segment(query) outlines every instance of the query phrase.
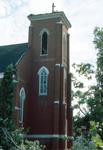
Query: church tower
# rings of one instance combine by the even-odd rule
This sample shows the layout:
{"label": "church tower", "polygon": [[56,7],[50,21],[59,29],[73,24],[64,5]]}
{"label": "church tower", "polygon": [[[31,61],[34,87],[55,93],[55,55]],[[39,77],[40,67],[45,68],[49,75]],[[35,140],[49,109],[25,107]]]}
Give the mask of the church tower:
{"label": "church tower", "polygon": [[33,139],[37,139],[41,141],[45,145],[46,145],[48,150],[63,150],[68,147],[70,147],[71,142],[66,137],[72,137],[72,121],[71,98],[71,86],[69,67],[69,38],[68,29],[72,26],[63,12],[52,12],[52,13],[33,15],[29,15],[28,18],[30,20],[29,35],[29,50],[31,54],[29,60],[31,65],[31,69],[29,73],[31,72],[30,82],[31,87],[28,87],[27,91],[31,93],[28,99],[28,107],[26,104],[26,109],[25,118],[27,113],[28,119],[24,119],[24,126],[30,128],[30,133],[28,134],[28,138]]}

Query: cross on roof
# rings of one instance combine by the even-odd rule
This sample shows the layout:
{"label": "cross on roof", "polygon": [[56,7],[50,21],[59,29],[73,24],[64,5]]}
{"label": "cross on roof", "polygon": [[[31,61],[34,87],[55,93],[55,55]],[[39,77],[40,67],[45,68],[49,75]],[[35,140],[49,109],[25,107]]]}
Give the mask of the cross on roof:
{"label": "cross on roof", "polygon": [[57,7],[53,4],[55,3],[52,3],[52,14],[54,12],[54,8]]}

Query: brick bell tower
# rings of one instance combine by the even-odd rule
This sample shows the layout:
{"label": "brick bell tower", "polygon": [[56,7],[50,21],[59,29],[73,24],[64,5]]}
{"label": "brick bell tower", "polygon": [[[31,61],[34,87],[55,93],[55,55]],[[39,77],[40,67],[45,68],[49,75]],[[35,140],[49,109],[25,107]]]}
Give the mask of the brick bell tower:
{"label": "brick bell tower", "polygon": [[30,133],[28,134],[28,138],[40,140],[46,146],[48,150],[63,150],[66,148],[71,146],[71,142],[65,138],[72,136],[72,121],[71,98],[71,85],[69,67],[69,38],[68,29],[72,26],[68,20],[63,12],[53,12],[52,13],[44,14],[33,15],[29,15],[28,18],[30,20],[29,35],[29,49],[31,52],[31,59],[32,65],[31,70],[32,74],[31,79],[32,80],[30,90],[31,88],[31,99],[29,100],[28,113],[29,114],[28,121],[28,125],[25,125],[30,128]]}

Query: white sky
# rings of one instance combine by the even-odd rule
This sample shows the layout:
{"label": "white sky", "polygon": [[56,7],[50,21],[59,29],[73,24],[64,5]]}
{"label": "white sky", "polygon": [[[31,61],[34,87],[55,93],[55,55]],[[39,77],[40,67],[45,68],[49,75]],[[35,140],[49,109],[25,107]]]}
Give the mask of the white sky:
{"label": "white sky", "polygon": [[27,18],[28,15],[32,13],[32,14],[47,13],[51,12],[52,8],[52,3],[54,2],[56,6],[55,10],[62,11],[64,11],[68,19],[71,23],[72,27],[70,31],[70,52],[71,64],[74,62],[78,63],[79,62],[87,62],[94,63],[96,58],[96,52],[94,48],[93,42],[93,31],[96,26],[102,27],[103,25],[103,0],[0,0],[0,45],[6,45],[16,43],[28,42],[28,28],[30,23],[28,19]]}

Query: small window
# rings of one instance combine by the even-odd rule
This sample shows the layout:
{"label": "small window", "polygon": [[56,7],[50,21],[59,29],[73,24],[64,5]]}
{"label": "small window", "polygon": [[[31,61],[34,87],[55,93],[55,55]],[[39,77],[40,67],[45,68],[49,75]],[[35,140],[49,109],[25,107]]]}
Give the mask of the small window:
{"label": "small window", "polygon": [[22,87],[19,94],[19,123],[22,123],[23,124],[24,110],[24,103],[26,96],[25,91],[26,90]]}
{"label": "small window", "polygon": [[44,67],[40,68],[40,69],[38,73],[39,77],[39,95],[47,95],[48,85],[48,76],[49,72],[47,68]]}
{"label": "small window", "polygon": [[41,54],[44,55],[48,54],[47,53],[47,46],[48,36],[46,32],[44,32],[42,36],[42,50]]}

